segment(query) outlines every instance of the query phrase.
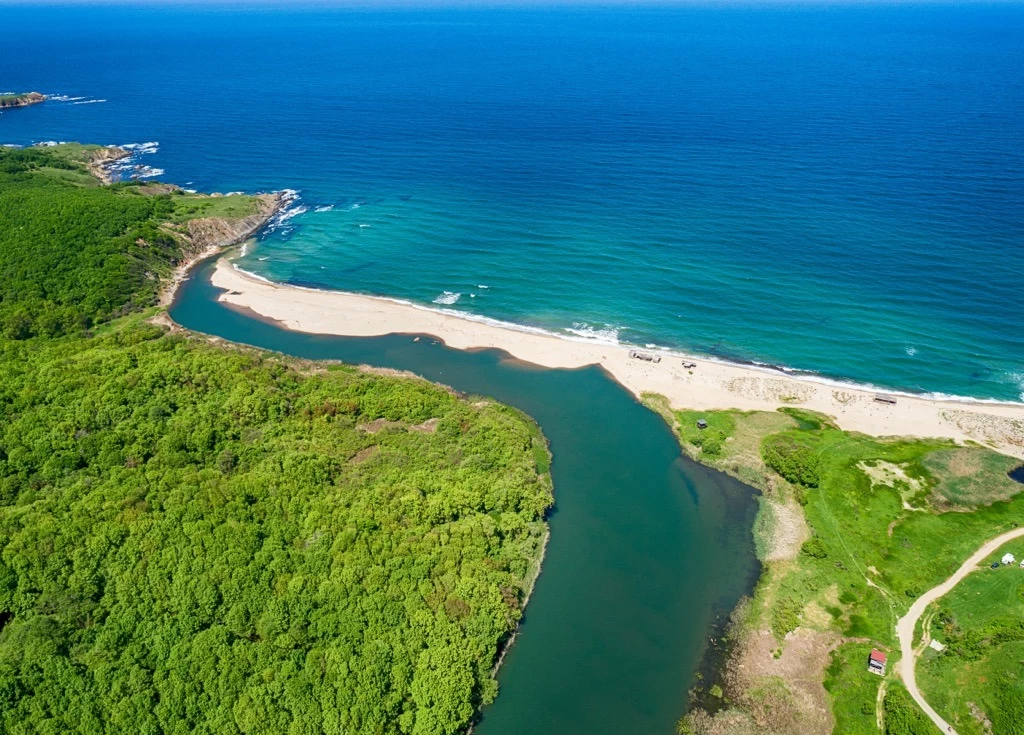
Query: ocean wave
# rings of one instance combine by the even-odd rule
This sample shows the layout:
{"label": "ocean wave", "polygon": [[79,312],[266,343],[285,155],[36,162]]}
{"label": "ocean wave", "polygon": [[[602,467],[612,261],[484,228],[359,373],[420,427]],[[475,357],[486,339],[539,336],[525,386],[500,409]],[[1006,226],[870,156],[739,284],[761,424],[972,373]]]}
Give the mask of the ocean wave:
{"label": "ocean wave", "polygon": [[139,166],[136,171],[131,177],[137,179],[155,178],[166,174],[164,169],[147,166]]}
{"label": "ocean wave", "polygon": [[130,151],[134,154],[153,154],[159,151],[159,142],[153,141],[140,143],[132,143],[122,144],[117,147]]}
{"label": "ocean wave", "polygon": [[308,207],[297,203],[300,199],[300,191],[292,189],[285,189],[278,192],[283,204],[277,214],[272,217],[264,228],[265,232],[276,232],[281,235],[290,233],[290,228],[286,226],[291,219],[308,211]]}
{"label": "ocean wave", "polygon": [[[658,349],[669,358],[696,360],[718,364],[751,369],[770,374],[783,375],[798,380],[820,384],[840,389],[849,389],[867,392],[883,392],[898,396],[956,403],[1019,406],[1024,400],[1024,372],[1010,374],[1011,379],[1015,379],[1022,390],[1020,402],[997,399],[982,398],[937,392],[915,392],[867,383],[831,378],[812,371],[755,361],[743,362],[692,352],[684,352],[662,346],[657,346],[651,349]],[[629,347],[634,345],[619,340],[618,335],[623,328],[606,325],[607,330],[595,330],[584,322],[575,322],[572,328],[565,328],[560,332],[533,326],[509,322],[465,311],[433,307],[401,298],[356,293],[352,295],[381,299],[393,303],[435,313],[440,313],[507,330],[593,344],[602,341],[594,337],[602,332],[614,333],[614,345]],[[265,283],[277,285],[275,281],[239,267],[237,263],[232,263],[232,267],[241,273]],[[340,293],[336,290],[286,284],[290,288],[317,293]],[[449,302],[439,301],[442,297],[462,296],[446,290],[432,303],[442,305],[457,302],[457,297]]]}
{"label": "ocean wave", "polygon": [[434,299],[432,303],[444,305],[451,305],[457,303],[461,297],[461,293],[445,291]]}
{"label": "ocean wave", "polygon": [[912,357],[917,354],[917,349],[912,346],[905,347],[905,352],[908,356]]}
{"label": "ocean wave", "polygon": [[596,328],[585,322],[574,322],[571,328],[564,328],[566,332],[570,333],[589,341],[599,342],[605,344],[620,344],[619,339],[619,333],[622,328],[607,324],[602,328]]}
{"label": "ocean wave", "polygon": [[478,284],[477,287],[477,288],[482,289],[489,289],[489,286],[487,285]]}
{"label": "ocean wave", "polygon": [[364,224],[362,223],[357,226],[361,229],[364,228],[369,228],[372,226],[369,224]]}
{"label": "ocean wave", "polygon": [[323,206],[318,206],[314,208],[313,212],[320,213],[329,212],[334,209],[334,205],[321,205]]}
{"label": "ocean wave", "polygon": [[105,99],[90,99],[88,100],[71,102],[72,105],[83,105],[104,103],[108,101]]}

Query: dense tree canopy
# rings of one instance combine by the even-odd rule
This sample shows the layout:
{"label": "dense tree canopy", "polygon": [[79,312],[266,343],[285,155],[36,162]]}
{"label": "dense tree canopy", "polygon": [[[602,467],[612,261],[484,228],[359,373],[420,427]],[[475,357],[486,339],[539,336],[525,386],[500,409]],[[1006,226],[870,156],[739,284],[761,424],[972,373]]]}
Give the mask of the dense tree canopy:
{"label": "dense tree canopy", "polygon": [[[497,692],[490,674],[500,646],[512,632],[538,564],[551,492],[546,447],[534,423],[514,410],[487,400],[469,400],[421,380],[301,362],[170,333],[136,315],[120,317],[91,336],[31,337],[44,329],[0,338],[0,733],[454,733],[465,729],[477,707]],[[65,308],[92,322],[145,301],[150,292],[130,243],[138,228],[153,227],[160,199],[40,182],[38,175],[23,170],[3,173],[0,263],[18,275],[12,286],[4,278],[0,315],[26,308],[34,325],[47,310]],[[56,200],[51,189],[106,192],[100,200],[60,194],[60,217],[35,216]],[[67,267],[36,268],[46,259]]]}
{"label": "dense tree canopy", "polygon": [[0,333],[15,340],[35,335],[51,336],[78,331],[129,309],[151,303],[158,289],[158,278],[181,253],[175,239],[158,226],[171,215],[173,207],[170,196],[139,196],[131,186],[104,187],[79,185],[80,179],[89,180],[82,167],[54,150],[33,148],[21,150],[0,149],[0,292]]}

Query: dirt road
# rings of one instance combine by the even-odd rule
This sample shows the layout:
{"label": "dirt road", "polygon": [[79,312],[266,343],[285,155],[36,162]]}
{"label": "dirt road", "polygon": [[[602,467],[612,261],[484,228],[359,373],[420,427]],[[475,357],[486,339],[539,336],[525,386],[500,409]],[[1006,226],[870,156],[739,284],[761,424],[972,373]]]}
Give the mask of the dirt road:
{"label": "dirt road", "polygon": [[901,650],[901,659],[899,665],[899,673],[911,696],[943,733],[956,735],[956,731],[925,701],[916,684],[915,669],[917,654],[913,649],[913,637],[916,624],[928,605],[950,591],[982,561],[1004,544],[1016,538],[1024,536],[1024,528],[1018,528],[1007,532],[983,544],[954,574],[941,584],[925,593],[915,601],[906,615],[897,622],[896,630]]}

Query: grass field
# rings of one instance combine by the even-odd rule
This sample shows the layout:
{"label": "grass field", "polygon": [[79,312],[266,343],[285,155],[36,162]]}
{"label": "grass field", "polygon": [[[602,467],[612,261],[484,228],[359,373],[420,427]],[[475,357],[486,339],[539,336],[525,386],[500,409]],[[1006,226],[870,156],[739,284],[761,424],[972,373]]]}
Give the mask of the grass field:
{"label": "grass field", "polygon": [[[884,680],[866,671],[867,654],[873,646],[889,653],[890,678],[898,653],[894,625],[919,595],[947,578],[984,541],[1024,522],[1024,488],[1006,476],[1019,463],[981,447],[963,448],[942,440],[878,439],[837,429],[827,418],[789,407],[777,413],[671,411],[661,397],[645,396],[646,402],[671,422],[686,453],[761,488],[769,508],[796,499],[812,535],[788,556],[769,561],[741,627],[741,636],[769,630],[777,643],[771,656],[783,660],[794,631],[805,630],[831,641],[832,654],[824,682],[837,733],[877,732],[875,716],[878,687]],[[930,723],[921,724],[905,706],[904,693],[893,694],[884,710],[892,713],[893,732],[932,732]],[[994,617],[1022,608],[1017,589],[988,590],[982,603]],[[992,657],[992,665],[1002,673],[1009,662],[1001,655]],[[745,695],[735,688],[728,694],[741,705]],[[758,525],[777,534],[776,524],[766,521]],[[708,421],[708,429],[696,429],[697,418]],[[1024,570],[1009,572],[1024,583]],[[1024,542],[1015,553],[1024,557]],[[792,684],[796,696],[803,684]],[[789,732],[801,731],[794,721]]]}
{"label": "grass field", "polygon": [[257,200],[249,196],[239,195],[214,197],[205,195],[195,195],[187,193],[183,193],[172,196],[173,210],[171,221],[181,223],[192,219],[212,217],[229,218],[242,218],[258,212]]}
{"label": "grass field", "polygon": [[963,734],[986,732],[985,720],[992,724],[988,732],[1024,734],[1024,571],[1017,563],[992,569],[988,566],[1009,552],[1019,559],[1024,555],[1024,541],[1018,540],[1006,545],[987,559],[985,563],[933,606],[930,626],[932,637],[947,646],[942,653],[927,648],[918,663],[918,678],[922,691],[933,706]]}

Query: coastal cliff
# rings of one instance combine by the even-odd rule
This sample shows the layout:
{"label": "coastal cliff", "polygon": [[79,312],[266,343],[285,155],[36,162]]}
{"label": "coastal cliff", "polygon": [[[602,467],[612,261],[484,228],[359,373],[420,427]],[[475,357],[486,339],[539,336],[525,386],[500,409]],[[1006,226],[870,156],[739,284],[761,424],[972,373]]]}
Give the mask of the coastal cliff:
{"label": "coastal cliff", "polygon": [[107,146],[88,150],[85,155],[85,160],[88,171],[105,184],[113,183],[113,174],[108,165],[131,156],[131,151],[115,146]]}
{"label": "coastal cliff", "polygon": [[40,103],[46,100],[47,96],[37,92],[26,93],[13,95],[0,95],[0,109],[23,107]]}
{"label": "coastal cliff", "polygon": [[193,265],[227,248],[242,242],[256,234],[285,205],[285,198],[279,193],[253,195],[255,212],[243,217],[207,217],[192,219],[173,231],[181,246],[183,259],[175,265],[175,270],[159,297],[161,305],[169,305],[173,300],[175,292]]}

